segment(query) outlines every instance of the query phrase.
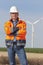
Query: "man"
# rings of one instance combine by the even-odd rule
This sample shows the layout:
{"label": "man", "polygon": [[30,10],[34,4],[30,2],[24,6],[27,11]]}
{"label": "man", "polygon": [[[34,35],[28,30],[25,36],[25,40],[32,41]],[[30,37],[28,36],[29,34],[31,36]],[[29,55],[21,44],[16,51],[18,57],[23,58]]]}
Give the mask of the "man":
{"label": "man", "polygon": [[20,62],[21,65],[28,65],[26,56],[24,48],[26,41],[26,23],[23,21],[19,19],[19,13],[16,7],[14,6],[13,5],[10,9],[10,20],[6,22],[5,21],[4,28],[6,35],[6,39],[5,40],[8,52],[9,61],[10,65],[16,65],[15,58],[15,54],[16,52],[19,58]]}

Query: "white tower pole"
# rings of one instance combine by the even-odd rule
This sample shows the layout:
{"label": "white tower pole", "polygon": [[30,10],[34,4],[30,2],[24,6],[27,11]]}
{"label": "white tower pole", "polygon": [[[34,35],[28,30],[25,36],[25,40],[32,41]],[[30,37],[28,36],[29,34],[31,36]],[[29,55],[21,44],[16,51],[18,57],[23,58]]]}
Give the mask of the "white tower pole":
{"label": "white tower pole", "polygon": [[32,48],[34,48],[34,24],[38,23],[40,20],[41,19],[37,20],[36,21],[32,23]]}
{"label": "white tower pole", "polygon": [[27,22],[32,25],[32,48],[34,48],[34,24],[38,23],[41,19],[43,19],[43,18],[39,19],[32,23],[29,21]]}
{"label": "white tower pole", "polygon": [[32,49],[34,46],[34,24],[32,24]]}
{"label": "white tower pole", "polygon": [[34,24],[38,23],[40,20],[40,19],[37,20],[36,21],[32,23],[29,21],[27,22],[32,25],[32,39],[31,43],[31,45],[32,43],[31,48],[34,48]]}

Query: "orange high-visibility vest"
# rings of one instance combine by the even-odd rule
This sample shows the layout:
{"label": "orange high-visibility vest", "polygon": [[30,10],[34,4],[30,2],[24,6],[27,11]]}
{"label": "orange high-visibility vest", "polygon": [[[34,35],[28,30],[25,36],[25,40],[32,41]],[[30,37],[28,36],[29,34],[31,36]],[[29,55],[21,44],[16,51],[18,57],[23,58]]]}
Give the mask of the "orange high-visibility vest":
{"label": "orange high-visibility vest", "polygon": [[[24,22],[25,21],[19,20],[16,26],[17,27],[20,29],[17,31],[18,35],[16,36],[16,40],[25,40],[26,38],[26,23]],[[4,25],[4,29],[6,34],[6,40],[14,40],[14,35],[9,35],[11,32],[11,28],[13,28],[13,23],[11,21],[7,21]]]}

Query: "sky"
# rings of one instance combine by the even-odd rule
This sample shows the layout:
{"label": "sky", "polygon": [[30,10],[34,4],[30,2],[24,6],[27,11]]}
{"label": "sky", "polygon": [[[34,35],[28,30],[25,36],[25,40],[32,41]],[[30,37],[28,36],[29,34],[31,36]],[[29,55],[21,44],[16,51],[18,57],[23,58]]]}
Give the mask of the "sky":
{"label": "sky", "polygon": [[[0,25],[1,23],[0,28],[0,46],[5,46],[4,41],[5,43],[5,35],[3,27],[4,27],[4,23],[8,20],[9,20],[10,16],[9,11],[11,6],[16,6],[18,9],[20,18],[24,20],[26,20],[27,26],[28,28],[30,25],[30,29],[31,30],[31,25],[28,24],[27,20],[32,22],[37,20],[38,19],[42,17],[43,19],[43,0],[0,0]],[[31,34],[31,33],[33,31],[30,31],[30,33]],[[30,39],[31,38],[30,35],[29,38]],[[29,32],[27,35],[28,36]],[[28,37],[27,38],[28,41]],[[29,40],[28,42],[30,42]],[[42,25],[42,24],[41,23],[41,25]],[[27,30],[28,32],[28,29]],[[41,34],[41,33],[40,32],[40,34]],[[27,44],[27,46],[28,46],[28,45]]]}

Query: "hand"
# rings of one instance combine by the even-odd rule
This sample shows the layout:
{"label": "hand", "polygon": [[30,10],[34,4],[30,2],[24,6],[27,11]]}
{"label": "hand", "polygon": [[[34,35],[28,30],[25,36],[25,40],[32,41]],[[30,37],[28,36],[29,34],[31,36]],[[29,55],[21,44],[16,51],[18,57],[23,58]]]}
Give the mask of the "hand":
{"label": "hand", "polygon": [[18,29],[21,30],[23,28],[21,24],[18,24],[16,27],[20,28]]}

